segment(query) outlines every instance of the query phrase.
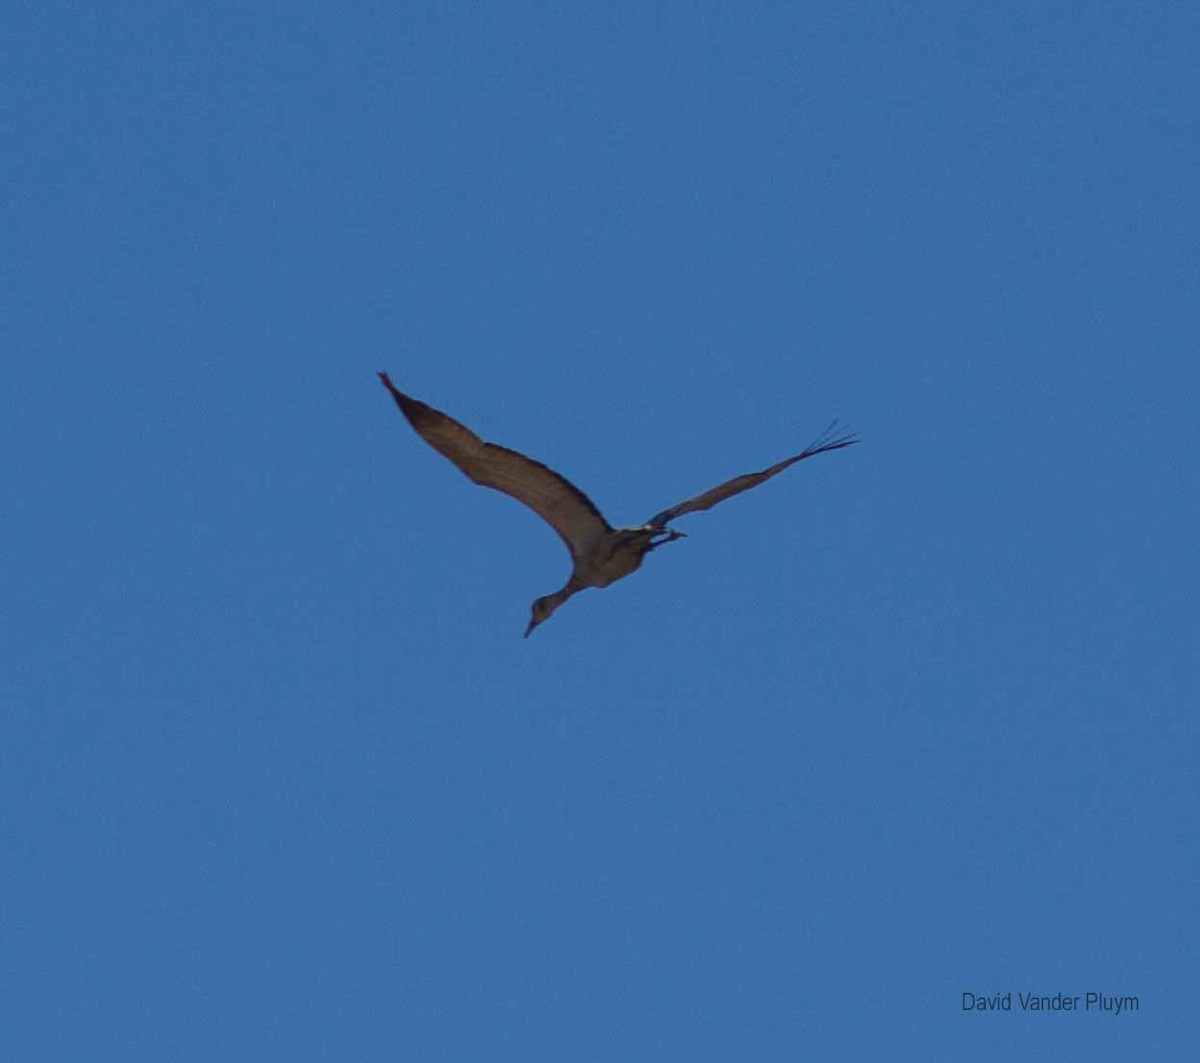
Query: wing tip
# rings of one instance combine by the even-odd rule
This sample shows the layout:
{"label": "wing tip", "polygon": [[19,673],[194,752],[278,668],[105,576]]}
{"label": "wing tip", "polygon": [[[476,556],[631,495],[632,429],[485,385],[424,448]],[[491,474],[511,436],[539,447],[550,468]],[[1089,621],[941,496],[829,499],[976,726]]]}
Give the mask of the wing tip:
{"label": "wing tip", "polygon": [[385,371],[378,371],[377,375],[390,394],[401,411],[413,426],[417,427],[416,421],[428,412],[431,408],[399,390],[391,380],[389,374]]}
{"label": "wing tip", "polygon": [[802,456],[808,457],[857,444],[861,441],[861,436],[855,430],[848,428],[842,429],[838,421],[834,420],[823,430],[805,450]]}

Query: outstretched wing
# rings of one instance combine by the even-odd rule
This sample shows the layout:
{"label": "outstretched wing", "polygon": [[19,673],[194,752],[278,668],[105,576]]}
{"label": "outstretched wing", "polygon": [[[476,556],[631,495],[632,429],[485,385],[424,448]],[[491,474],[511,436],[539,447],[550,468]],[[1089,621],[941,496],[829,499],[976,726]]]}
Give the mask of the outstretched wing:
{"label": "outstretched wing", "polygon": [[566,479],[543,464],[505,447],[483,441],[466,427],[445,414],[399,391],[384,371],[379,377],[412,427],[430,445],[447,458],[475,483],[501,492],[525,504],[554,528],[564,541],[576,561],[588,555],[596,543],[612,529],[590,499]]}
{"label": "outstretched wing", "polygon": [[850,446],[860,441],[854,433],[839,433],[835,421],[805,450],[762,471],[735,477],[703,493],[660,512],[648,522],[652,527],[662,527],[670,521],[685,514],[708,509],[726,499],[757,486],[799,461],[826,452]]}

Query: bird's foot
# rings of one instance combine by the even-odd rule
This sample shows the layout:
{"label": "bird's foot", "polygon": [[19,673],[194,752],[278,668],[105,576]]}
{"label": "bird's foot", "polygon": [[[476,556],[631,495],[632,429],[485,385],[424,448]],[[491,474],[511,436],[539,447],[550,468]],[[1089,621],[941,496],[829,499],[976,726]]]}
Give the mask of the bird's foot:
{"label": "bird's foot", "polygon": [[687,537],[686,533],[673,529],[664,529],[662,533],[662,537],[653,542],[653,546],[657,547],[666,543],[675,541],[675,540]]}

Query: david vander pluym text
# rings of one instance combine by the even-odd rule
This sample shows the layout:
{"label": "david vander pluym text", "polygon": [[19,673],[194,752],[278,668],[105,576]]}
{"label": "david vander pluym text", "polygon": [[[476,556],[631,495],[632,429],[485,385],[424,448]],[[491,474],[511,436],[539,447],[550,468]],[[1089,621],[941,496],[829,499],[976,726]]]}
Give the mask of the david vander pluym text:
{"label": "david vander pluym text", "polygon": [[1033,1012],[1057,1014],[1072,1012],[1097,1014],[1124,1015],[1140,1011],[1140,999],[1135,995],[1110,994],[1098,991],[1075,994],[1066,993],[1040,994],[1033,992],[996,992],[991,994],[963,991],[961,995],[961,1009],[970,1012]]}

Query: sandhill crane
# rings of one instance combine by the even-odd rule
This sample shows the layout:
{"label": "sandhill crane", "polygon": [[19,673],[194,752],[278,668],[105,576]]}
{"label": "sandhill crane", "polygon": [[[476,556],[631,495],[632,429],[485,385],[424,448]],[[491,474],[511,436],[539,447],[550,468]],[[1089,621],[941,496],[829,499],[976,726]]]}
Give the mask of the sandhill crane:
{"label": "sandhill crane", "polygon": [[384,371],[378,376],[415,432],[477,484],[495,489],[524,503],[554,528],[571,553],[574,568],[566,584],[558,591],[534,600],[525,638],[575,593],[590,587],[603,588],[639,569],[647,553],[686,534],[666,526],[671,520],[689,513],[705,510],[726,499],[761,484],[801,460],[859,442],[853,434],[835,434],[835,422],[805,450],[762,471],[735,477],[694,497],[663,510],[643,525],[613,529],[588,497],[566,479],[543,464],[513,450],[483,440],[453,418],[398,390]]}

